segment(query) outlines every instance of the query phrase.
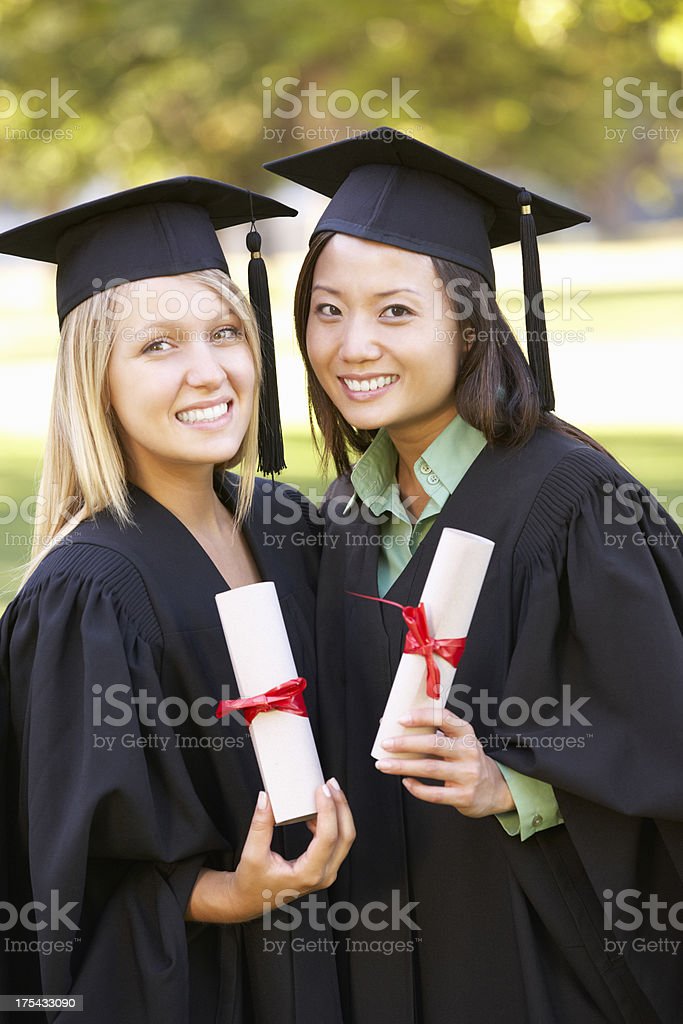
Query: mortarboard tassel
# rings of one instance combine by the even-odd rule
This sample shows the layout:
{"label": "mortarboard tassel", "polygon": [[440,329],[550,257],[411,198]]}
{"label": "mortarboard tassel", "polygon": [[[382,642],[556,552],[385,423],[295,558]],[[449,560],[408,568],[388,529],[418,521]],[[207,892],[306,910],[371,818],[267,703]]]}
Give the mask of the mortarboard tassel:
{"label": "mortarboard tassel", "polygon": [[262,362],[262,376],[260,393],[258,446],[259,452],[259,471],[265,475],[279,473],[286,467],[280,415],[270,299],[266,267],[260,253],[261,237],[252,220],[252,228],[247,236],[246,243],[251,255],[248,270],[248,280],[250,300],[254,310],[259,332]]}
{"label": "mortarboard tassel", "polygon": [[536,229],[531,207],[532,198],[528,191],[523,190],[518,193],[517,199],[520,206],[520,237],[522,254],[524,289],[526,308],[527,349],[531,371],[538,388],[542,411],[551,411],[556,407],[552,381],[542,289]]}

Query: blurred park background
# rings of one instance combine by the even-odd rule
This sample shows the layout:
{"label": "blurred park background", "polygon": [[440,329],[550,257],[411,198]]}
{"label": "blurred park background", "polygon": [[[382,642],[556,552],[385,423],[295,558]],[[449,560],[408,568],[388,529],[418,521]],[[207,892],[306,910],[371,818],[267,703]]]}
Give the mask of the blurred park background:
{"label": "blurred park background", "polygon": [[[187,173],[213,177],[272,193],[302,211],[297,219],[262,228],[273,294],[289,470],[283,476],[318,498],[324,488],[310,441],[304,382],[293,332],[291,306],[297,270],[324,201],[259,169],[262,162],[385,123],[593,216],[592,223],[540,241],[558,414],[596,435],[683,521],[683,280],[683,7],[673,0],[353,0],[335,5],[303,0],[235,0],[229,5],[213,0],[129,0],[121,5],[102,0],[0,0],[0,231],[66,205],[152,180]],[[18,566],[28,557],[58,335],[54,301],[54,267],[0,256],[0,607],[14,591]],[[515,245],[495,252],[499,293],[513,324],[520,324],[521,262]],[[245,288],[244,230],[222,232],[232,276]]]}

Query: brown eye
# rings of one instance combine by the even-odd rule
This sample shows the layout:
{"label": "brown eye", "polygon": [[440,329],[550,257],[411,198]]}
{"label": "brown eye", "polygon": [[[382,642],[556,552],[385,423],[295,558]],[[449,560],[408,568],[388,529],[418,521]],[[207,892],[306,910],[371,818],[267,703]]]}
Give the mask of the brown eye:
{"label": "brown eye", "polygon": [[239,340],[242,336],[242,332],[239,327],[232,325],[225,325],[213,332],[211,340],[219,344],[232,341]]}
{"label": "brown eye", "polygon": [[156,338],[143,349],[143,354],[166,351],[169,349],[161,346],[171,347],[171,343],[169,339],[163,338]]}
{"label": "brown eye", "polygon": [[[394,304],[382,311],[381,316],[390,319],[396,319],[411,315],[413,311],[409,309],[409,308],[399,304]],[[389,314],[389,316],[385,316],[385,314]]]}
{"label": "brown eye", "polygon": [[316,311],[324,316],[341,316],[341,309],[330,303],[321,303],[316,307]]}

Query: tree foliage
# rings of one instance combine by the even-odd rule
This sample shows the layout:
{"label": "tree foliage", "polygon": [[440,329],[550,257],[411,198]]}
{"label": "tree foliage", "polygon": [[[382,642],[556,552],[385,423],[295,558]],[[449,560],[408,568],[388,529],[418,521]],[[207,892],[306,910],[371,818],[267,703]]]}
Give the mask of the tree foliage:
{"label": "tree foliage", "polygon": [[[550,183],[570,200],[598,208],[612,228],[629,216],[669,216],[681,209],[683,131],[683,93],[672,113],[665,104],[683,85],[683,14],[676,0],[379,0],[323,4],[316,0],[234,0],[228,5],[217,0],[129,0],[115,4],[107,0],[0,0],[0,167],[5,201],[49,210],[69,200],[80,187],[119,187],[182,172],[204,174],[272,189],[271,177],[256,169],[265,160],[362,129],[388,123],[462,157],[540,188]],[[623,105],[613,88],[627,77],[641,82],[627,87],[635,97],[652,83],[663,92],[654,111],[645,97],[642,117],[605,116],[607,79],[613,110]],[[69,102],[73,117],[58,109],[38,118],[13,108],[31,89],[49,93],[56,78],[60,95],[76,90]],[[418,117],[391,108],[381,119],[365,116],[360,108],[372,90],[416,92],[410,103]],[[299,99],[302,107],[295,118],[272,114],[276,106],[290,113]],[[301,94],[312,87],[326,92],[314,102]],[[658,136],[639,138],[633,129],[641,125]],[[626,129],[622,140],[606,137],[611,129]],[[36,98],[28,101],[29,114],[41,106]],[[277,88],[295,99],[278,101]],[[347,118],[355,100],[359,112]]]}

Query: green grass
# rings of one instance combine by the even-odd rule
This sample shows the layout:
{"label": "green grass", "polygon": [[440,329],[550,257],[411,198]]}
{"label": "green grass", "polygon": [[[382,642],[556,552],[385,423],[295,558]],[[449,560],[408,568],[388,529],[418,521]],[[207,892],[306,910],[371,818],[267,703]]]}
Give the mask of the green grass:
{"label": "green grass", "polygon": [[29,557],[33,526],[28,520],[34,508],[27,504],[22,511],[22,504],[30,495],[35,494],[38,477],[41,446],[39,442],[4,438],[0,437],[0,449],[2,453],[2,470],[0,474],[0,609],[9,600],[15,591],[19,580],[20,567]]}
{"label": "green grass", "polygon": [[[0,449],[3,453],[0,477],[0,609],[16,591],[20,566],[28,557],[32,526],[21,513],[21,503],[35,494],[40,467],[41,446],[38,441],[0,437]],[[655,492],[661,503],[675,514],[679,522],[683,523],[683,433],[616,433],[602,430],[594,434],[608,450],[638,478]],[[320,476],[317,459],[310,436],[303,433],[289,433],[286,438],[288,468],[282,475],[282,479],[295,484],[313,499],[324,494],[325,485]],[[30,515],[34,509],[30,500],[25,510]]]}
{"label": "green grass", "polygon": [[[666,508],[672,507],[672,513],[679,523],[683,524],[683,433],[669,432],[617,432],[601,429],[593,432],[593,436],[603,444],[611,454],[635,476],[654,492],[662,505]],[[282,474],[282,478],[295,484],[305,493],[312,487],[312,496],[324,493],[325,483],[321,478],[312,442],[307,434],[287,435],[286,442],[288,469]]]}
{"label": "green grass", "polygon": [[[326,488],[326,483],[321,476],[319,462],[311,436],[307,433],[286,433],[285,438],[287,469],[280,475],[282,479],[295,485],[304,493],[309,495],[312,500],[316,500],[316,495],[320,495],[320,500]],[[332,464],[329,473],[334,477],[334,468]]]}
{"label": "green grass", "polygon": [[618,433],[602,430],[593,434],[628,470],[654,492],[662,505],[670,510],[679,523],[683,525],[683,433],[642,433],[638,434]]}
{"label": "green grass", "polygon": [[[29,496],[35,495],[39,479],[42,444],[37,440],[0,437],[1,464],[0,475],[0,610],[4,608],[15,592],[21,575],[21,566],[29,557],[33,528],[29,518],[36,510]],[[288,434],[286,441],[288,468],[280,478],[296,485],[313,500],[323,496],[324,488],[318,469],[318,463],[309,434]],[[22,513],[22,501],[25,505]]]}

